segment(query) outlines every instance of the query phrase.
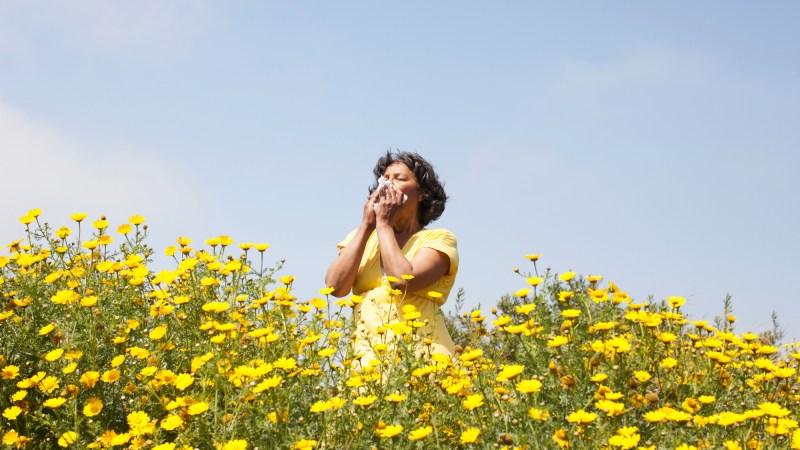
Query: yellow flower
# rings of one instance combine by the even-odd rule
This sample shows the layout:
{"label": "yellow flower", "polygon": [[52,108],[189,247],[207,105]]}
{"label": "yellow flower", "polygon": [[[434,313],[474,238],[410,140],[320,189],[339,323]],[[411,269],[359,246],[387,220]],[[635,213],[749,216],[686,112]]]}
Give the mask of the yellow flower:
{"label": "yellow flower", "polygon": [[662,342],[667,343],[675,341],[678,337],[673,333],[668,332],[664,332],[659,334],[657,338]]}
{"label": "yellow flower", "polygon": [[150,427],[150,420],[149,416],[146,412],[142,411],[135,411],[127,414],[127,422],[133,435],[137,435],[144,434],[148,432]]}
{"label": "yellow flower", "polygon": [[29,210],[27,214],[27,215],[35,218],[42,214],[42,210],[39,208],[34,208],[30,210]]}
{"label": "yellow flower", "polygon": [[465,362],[468,361],[472,361],[478,358],[483,355],[483,350],[479,348],[471,350],[467,351],[465,351],[459,358],[460,360]]}
{"label": "yellow flower", "polygon": [[103,407],[103,403],[101,399],[93,397],[88,399],[84,405],[83,412],[84,416],[88,417],[92,417],[98,415],[101,411]]}
{"label": "yellow flower", "polygon": [[389,425],[375,432],[380,438],[391,438],[397,435],[403,431],[404,427],[398,424],[399,425]]}
{"label": "yellow flower", "polygon": [[292,275],[285,275],[287,276],[280,277],[279,280],[282,283],[288,286],[288,285],[292,284],[295,279]]}
{"label": "yellow flower", "polygon": [[223,312],[229,309],[229,305],[227,302],[216,301],[210,302],[202,305],[202,310],[206,312]]}
{"label": "yellow flower", "polygon": [[433,430],[431,426],[423,426],[425,427],[418,428],[410,432],[408,438],[412,441],[417,441],[422,439],[431,434]]}
{"label": "yellow flower", "polygon": [[529,417],[533,420],[546,421],[550,416],[549,412],[542,410],[540,410],[534,407],[531,407],[528,412]]}
{"label": "yellow flower", "polygon": [[541,253],[539,254],[527,254],[523,257],[531,261],[536,261],[540,258],[541,254]]}
{"label": "yellow flower", "polygon": [[173,443],[163,443],[152,447],[152,449],[150,450],[175,450],[177,444]]}
{"label": "yellow flower", "polygon": [[160,426],[167,431],[171,431],[183,426],[184,422],[182,418],[175,414],[169,414],[166,418],[162,419]]}
{"label": "yellow flower", "polygon": [[602,382],[608,378],[608,375],[604,373],[599,373],[590,377],[590,381],[597,383],[601,383]]}
{"label": "yellow flower", "polygon": [[264,391],[278,386],[283,378],[279,375],[275,375],[271,377],[264,380],[258,384],[253,388],[253,392],[259,393]]}
{"label": "yellow flower", "polygon": [[460,439],[462,444],[468,444],[476,442],[480,433],[480,429],[475,427],[471,427],[461,433]]}
{"label": "yellow flower", "polygon": [[620,415],[624,413],[624,404],[616,402],[609,400],[600,400],[595,403],[596,408],[600,410],[606,412],[608,417],[614,417]]}
{"label": "yellow flower", "polygon": [[64,350],[60,348],[51,351],[47,353],[44,357],[44,359],[50,362],[53,362],[59,359],[60,359],[64,352]]}
{"label": "yellow flower", "polygon": [[133,215],[127,219],[133,225],[140,225],[145,222],[146,219],[143,216],[139,215]]}
{"label": "yellow flower", "polygon": [[565,336],[557,336],[547,341],[547,346],[551,348],[556,348],[566,344],[569,343],[569,338]]}
{"label": "yellow flower", "polygon": [[117,232],[120,234],[125,235],[131,232],[132,228],[130,224],[123,224],[119,226],[118,225]]}
{"label": "yellow flower", "polygon": [[686,299],[682,297],[672,296],[671,296],[667,298],[667,301],[672,308],[680,308],[686,301]]}
{"label": "yellow flower", "polygon": [[585,278],[591,283],[596,283],[602,280],[603,276],[601,275],[589,275]]}
{"label": "yellow flower", "polygon": [[561,312],[561,316],[562,316],[569,319],[577,318],[581,313],[581,311],[580,310],[572,309],[568,309]]}
{"label": "yellow flower", "polygon": [[800,430],[795,430],[793,433],[791,443],[791,449],[800,449]]}
{"label": "yellow flower", "polygon": [[77,433],[73,431],[69,431],[62,434],[58,441],[58,445],[61,447],[67,447],[76,442],[77,438]]}
{"label": "yellow flower", "polygon": [[331,401],[317,400],[308,410],[315,413],[320,412],[324,412],[332,408],[333,408],[333,403],[329,402]]}
{"label": "yellow flower", "polygon": [[85,307],[91,307],[95,305],[98,301],[98,297],[96,296],[89,296],[85,297],[80,300],[80,304]]}
{"label": "yellow flower", "polygon": [[522,298],[526,297],[531,291],[531,290],[527,288],[523,288],[519,290],[515,292],[514,291],[514,296]]}
{"label": "yellow flower", "polygon": [[65,403],[67,399],[63,397],[54,397],[56,398],[51,398],[43,402],[43,406],[54,409],[59,407],[63,405]]}
{"label": "yellow flower", "polygon": [[636,371],[635,373],[634,371],[634,376],[639,382],[644,383],[650,380],[652,376],[646,371]]}
{"label": "yellow flower", "polygon": [[167,330],[167,326],[166,324],[162,324],[162,325],[156,327],[151,330],[148,335],[150,339],[155,340],[161,340],[165,335]]}
{"label": "yellow flower", "polygon": [[578,411],[571,413],[567,416],[567,421],[571,423],[576,423],[585,424],[593,422],[597,418],[597,414],[593,413],[589,413],[583,410],[578,410]]}
{"label": "yellow flower", "polygon": [[553,441],[557,444],[559,448],[569,448],[569,444],[568,437],[566,430],[562,429],[557,429],[554,433],[552,437]]}
{"label": "yellow flower", "polygon": [[560,291],[558,295],[558,299],[560,302],[564,302],[568,300],[574,296],[574,292],[570,291]]}
{"label": "yellow flower", "polygon": [[39,388],[42,392],[49,393],[53,391],[59,387],[60,380],[54,376],[47,376],[39,381]]}
{"label": "yellow flower", "polygon": [[84,248],[91,250],[92,250],[96,248],[100,245],[100,242],[96,240],[91,240],[87,241],[82,244]]}
{"label": "yellow flower", "polygon": [[528,394],[533,393],[539,392],[543,386],[540,380],[533,379],[529,379],[527,380],[522,380],[516,384],[516,390],[520,392]]}
{"label": "yellow flower", "polygon": [[407,398],[407,394],[405,394],[394,393],[384,397],[384,401],[385,400],[392,403],[399,403],[403,401]]}
{"label": "yellow flower", "polygon": [[118,367],[122,365],[124,363],[125,359],[125,355],[119,355],[112,359],[111,364],[112,367]]}
{"label": "yellow flower", "polygon": [[608,441],[609,445],[622,448],[624,450],[636,448],[641,438],[641,436],[637,433],[638,429],[634,426],[633,426],[619,428],[614,436],[610,437]]}
{"label": "yellow flower", "polygon": [[518,313],[526,315],[530,315],[531,312],[535,310],[537,304],[533,303],[527,303],[525,304],[519,305],[515,307],[515,311]]}
{"label": "yellow flower", "polygon": [[75,292],[71,290],[61,290],[51,297],[51,301],[55,304],[69,304],[74,302],[78,300],[80,296]]}
{"label": "yellow flower", "polygon": [[192,240],[191,239],[187,237],[183,237],[179,236],[176,240],[176,241],[181,247],[185,247],[191,244]]}
{"label": "yellow flower", "polygon": [[16,406],[12,406],[7,408],[3,411],[2,416],[7,419],[12,421],[17,419],[17,418],[22,411],[21,407]]}
{"label": "yellow flower", "polygon": [[439,299],[444,295],[436,291],[428,291],[427,296],[433,299]]}
{"label": "yellow flower", "polygon": [[321,295],[330,295],[335,289],[332,287],[324,287],[326,288],[321,288],[319,291]]}
{"label": "yellow flower", "polygon": [[266,250],[270,247],[270,244],[266,243],[255,244],[256,251],[257,249],[259,252],[263,252]]}
{"label": "yellow flower", "polygon": [[525,281],[529,284],[534,287],[539,285],[543,280],[543,278],[539,277],[530,277]]}
{"label": "yellow flower", "polygon": [[668,357],[667,357],[660,363],[660,367],[667,369],[670,369],[676,367],[678,362],[674,358]]}
{"label": "yellow flower", "polygon": [[560,280],[566,282],[570,281],[575,277],[576,273],[572,271],[569,271],[559,275],[558,278]]}
{"label": "yellow flower", "polygon": [[110,223],[103,219],[93,221],[92,225],[95,229],[102,230],[108,227]]}
{"label": "yellow flower", "polygon": [[8,365],[3,368],[0,372],[0,377],[8,380],[16,378],[19,374],[19,368],[14,365]]}
{"label": "yellow flower", "polygon": [[209,405],[205,402],[199,402],[192,404],[188,409],[188,414],[193,415],[198,415],[203,413],[209,409]]}
{"label": "yellow flower", "polygon": [[221,446],[220,450],[246,450],[248,444],[246,440],[242,439],[236,439],[228,441]]}
{"label": "yellow flower", "polygon": [[321,309],[326,308],[328,304],[326,300],[319,298],[311,298],[310,302],[312,306],[318,309]]}
{"label": "yellow flower", "polygon": [[292,450],[311,450],[316,446],[317,442],[316,440],[310,440],[302,439],[298,441],[292,446]]}
{"label": "yellow flower", "polygon": [[26,225],[28,225],[34,221],[35,219],[34,217],[27,215],[20,217],[20,222]]}
{"label": "yellow flower", "polygon": [[716,399],[716,397],[714,396],[706,395],[702,395],[698,397],[698,401],[701,403],[705,404],[709,404],[713,403]]}
{"label": "yellow flower", "polygon": [[191,374],[183,373],[175,377],[174,384],[178,390],[183,391],[194,383],[194,378]]}
{"label": "yellow flower", "polygon": [[115,434],[110,436],[110,446],[121,446],[127,443],[131,438],[131,434],[129,433]]}
{"label": "yellow flower", "polygon": [[764,402],[758,405],[759,410],[768,415],[779,418],[784,417],[790,414],[790,410],[787,409],[776,403],[772,402]]}
{"label": "yellow flower", "polygon": [[462,407],[467,410],[473,410],[485,404],[483,400],[484,399],[483,395],[479,394],[473,394],[475,395],[470,395],[465,398],[462,402]]}
{"label": "yellow flower", "polygon": [[111,383],[115,382],[119,379],[121,374],[119,370],[115,369],[113,369],[103,373],[101,377],[101,380],[106,383]]}
{"label": "yellow flower", "polygon": [[498,374],[496,380],[501,382],[512,379],[520,374],[524,371],[524,366],[516,364],[508,364],[503,367]]}
{"label": "yellow flower", "polygon": [[23,437],[21,436],[14,430],[10,430],[3,435],[2,442],[7,445],[14,445],[18,443],[21,439]]}
{"label": "yellow flower", "polygon": [[369,395],[367,396],[361,396],[352,401],[354,402],[353,403],[360,406],[367,406],[372,404],[377,400],[377,396],[373,395]]}
{"label": "yellow flower", "polygon": [[88,388],[91,388],[95,386],[97,382],[100,378],[100,373],[96,371],[88,371],[81,376],[79,381]]}

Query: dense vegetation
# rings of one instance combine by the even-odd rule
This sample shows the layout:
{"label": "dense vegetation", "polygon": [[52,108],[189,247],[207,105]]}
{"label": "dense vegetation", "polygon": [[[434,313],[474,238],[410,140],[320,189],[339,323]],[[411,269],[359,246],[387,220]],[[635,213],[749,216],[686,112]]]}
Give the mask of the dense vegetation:
{"label": "dense vegetation", "polygon": [[[537,272],[538,255],[526,255],[528,268],[520,272],[523,287],[490,309],[451,313],[447,321],[461,351],[452,358],[427,353],[418,311],[403,305],[403,292],[395,294],[405,320],[386,324],[385,342],[374,345],[378,359],[367,361],[353,353],[351,310],[362,298],[331,299],[325,287],[317,298],[297,299],[292,292],[295,279],[263,264],[267,244],[238,243],[225,235],[209,239],[197,249],[183,236],[163,254],[175,260],[171,270],[151,271],[156,254],[146,244],[145,218],[135,215],[114,231],[105,217],[90,223],[85,214],[73,214],[70,227],[50,228],[34,209],[22,218],[27,238],[7,244],[8,256],[0,256],[0,288],[4,306],[0,312],[0,432],[4,446],[22,448],[138,448],[163,450],[181,448],[259,449],[284,448],[681,448],[800,448],[797,413],[800,408],[797,378],[800,350],[794,343],[782,349],[768,336],[734,333],[729,306],[717,322],[691,321],[681,309],[684,299],[674,296],[657,302],[635,301],[602,277]],[[462,294],[452,301],[463,305]]]}

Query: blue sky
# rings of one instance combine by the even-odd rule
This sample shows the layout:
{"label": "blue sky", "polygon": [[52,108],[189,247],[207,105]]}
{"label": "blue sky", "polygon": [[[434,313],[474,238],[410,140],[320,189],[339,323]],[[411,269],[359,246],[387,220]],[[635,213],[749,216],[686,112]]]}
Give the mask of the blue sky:
{"label": "blue sky", "polygon": [[67,224],[69,212],[105,213],[115,225],[137,212],[148,218],[154,246],[160,250],[184,235],[197,242],[225,233],[240,241],[269,242],[271,260],[286,259],[284,272],[297,276],[300,297],[315,296],[339,240],[358,223],[375,159],[388,148],[417,151],[434,163],[451,197],[444,215],[435,225],[452,229],[458,238],[462,261],[456,285],[465,289],[468,306],[491,307],[499,297],[525,286],[512,267],[530,268],[521,255],[542,252],[541,267],[605,275],[638,300],[684,295],[691,318],[711,318],[720,312],[726,293],[732,293],[739,331],[767,329],[774,309],[792,338],[800,339],[800,308],[794,286],[800,272],[797,226],[800,158],[800,37],[795,22],[800,6],[797,2],[622,3],[618,2],[369,2],[41,1],[0,0],[0,155],[5,191],[0,231],[4,243],[23,236],[17,217],[38,206],[52,225]]}

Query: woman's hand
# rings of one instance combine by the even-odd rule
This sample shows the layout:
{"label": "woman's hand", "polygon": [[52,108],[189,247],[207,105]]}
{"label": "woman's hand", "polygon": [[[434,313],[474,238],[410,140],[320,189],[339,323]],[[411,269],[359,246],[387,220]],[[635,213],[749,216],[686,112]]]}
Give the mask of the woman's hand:
{"label": "woman's hand", "polygon": [[396,188],[390,183],[376,190],[378,193],[378,202],[374,209],[375,209],[376,221],[378,222],[391,224],[395,215],[403,205],[403,192]]}
{"label": "woman's hand", "polygon": [[373,229],[376,225],[376,212],[375,203],[378,202],[379,197],[381,188],[376,188],[370,196],[364,206],[363,213],[362,224],[366,225],[368,229]]}

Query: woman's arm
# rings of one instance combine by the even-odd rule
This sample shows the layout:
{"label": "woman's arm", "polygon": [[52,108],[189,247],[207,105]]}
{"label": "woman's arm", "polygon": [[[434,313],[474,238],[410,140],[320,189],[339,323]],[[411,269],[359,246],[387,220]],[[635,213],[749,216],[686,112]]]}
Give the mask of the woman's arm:
{"label": "woman's arm", "polygon": [[[419,290],[431,285],[449,272],[450,268],[450,259],[446,254],[431,248],[420,248],[416,253],[413,259],[409,261],[398,244],[391,226],[379,223],[377,227],[378,240],[384,272],[398,279],[393,285],[395,288],[411,292]],[[402,279],[402,275],[412,275],[414,279],[408,280]]]}
{"label": "woman's arm", "polygon": [[[446,254],[431,248],[422,248],[418,250],[413,259],[409,261],[398,244],[392,222],[392,217],[398,212],[402,205],[402,193],[389,184],[384,191],[376,213],[376,230],[384,273],[395,277],[399,281],[392,283],[395,288],[411,292],[422,289],[432,284],[449,272],[451,263],[449,258]],[[413,275],[412,280],[403,280],[401,275]]]}
{"label": "woman's arm", "polygon": [[343,297],[349,293],[355,281],[359,267],[367,241],[370,235],[375,228],[375,217],[374,204],[377,199],[378,193],[378,189],[376,189],[365,204],[362,221],[355,234],[347,246],[342,249],[337,257],[328,269],[325,278],[325,283],[327,287],[334,287],[332,294],[336,297]]}

